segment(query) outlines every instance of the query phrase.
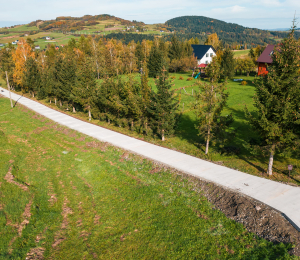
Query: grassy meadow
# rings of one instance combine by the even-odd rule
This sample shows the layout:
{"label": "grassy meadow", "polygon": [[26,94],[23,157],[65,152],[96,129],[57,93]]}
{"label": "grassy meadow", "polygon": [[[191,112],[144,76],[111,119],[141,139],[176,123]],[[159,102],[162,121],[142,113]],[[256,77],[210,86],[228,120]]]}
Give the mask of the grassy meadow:
{"label": "grassy meadow", "polygon": [[213,207],[201,193],[201,189],[192,181],[184,177],[158,167],[151,162],[90,138],[70,129],[61,126],[19,105],[10,110],[9,99],[0,98],[0,236],[0,259],[89,259],[297,259],[286,252],[292,245],[273,244],[250,233],[241,225],[230,219]]}
{"label": "grassy meadow", "polygon": [[245,58],[247,57],[250,50],[251,49],[246,49],[248,50],[236,50],[232,51],[234,52],[234,58]]}

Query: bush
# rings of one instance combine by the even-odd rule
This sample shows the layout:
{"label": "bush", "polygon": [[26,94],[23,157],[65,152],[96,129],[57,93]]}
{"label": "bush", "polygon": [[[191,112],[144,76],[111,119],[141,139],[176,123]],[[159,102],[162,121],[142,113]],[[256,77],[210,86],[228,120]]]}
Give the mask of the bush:
{"label": "bush", "polygon": [[183,80],[184,79],[182,75],[181,77],[180,75],[179,80]]}
{"label": "bush", "polygon": [[247,81],[243,81],[242,80],[241,85],[247,85]]}
{"label": "bush", "polygon": [[190,77],[186,79],[188,80],[186,81],[189,81],[194,80],[192,79],[194,78]]}
{"label": "bush", "polygon": [[172,75],[171,79],[175,79],[177,77],[173,76]]}

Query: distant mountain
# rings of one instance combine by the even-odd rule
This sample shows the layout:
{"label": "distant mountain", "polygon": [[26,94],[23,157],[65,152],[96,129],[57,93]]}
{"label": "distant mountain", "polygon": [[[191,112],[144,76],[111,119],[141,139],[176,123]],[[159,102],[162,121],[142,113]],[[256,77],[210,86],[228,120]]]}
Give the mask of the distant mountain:
{"label": "distant mountain", "polygon": [[[197,33],[201,35],[205,35],[213,33],[217,33],[219,37],[224,43],[231,44],[253,44],[257,45],[258,44],[262,45],[267,44],[275,44],[279,40],[287,36],[286,32],[271,31],[245,27],[237,24],[224,22],[224,21],[202,16],[183,16],[168,20],[165,24],[169,30],[174,30],[179,33]],[[300,34],[296,35],[299,39]]]}
{"label": "distant mountain", "polygon": [[274,29],[268,29],[268,31],[288,31],[291,29],[289,28],[278,28]]}

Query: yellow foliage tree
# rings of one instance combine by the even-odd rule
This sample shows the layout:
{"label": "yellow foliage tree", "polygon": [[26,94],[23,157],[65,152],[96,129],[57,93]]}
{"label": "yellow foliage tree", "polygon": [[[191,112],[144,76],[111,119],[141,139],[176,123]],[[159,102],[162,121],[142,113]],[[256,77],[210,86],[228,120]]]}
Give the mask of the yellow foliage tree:
{"label": "yellow foliage tree", "polygon": [[31,46],[23,39],[21,39],[18,44],[17,48],[16,49],[12,55],[13,60],[15,64],[14,72],[13,73],[13,77],[15,82],[22,87],[23,87],[23,78],[24,72],[26,68],[25,67],[26,60],[30,57],[34,58],[34,53],[32,50]]}
{"label": "yellow foliage tree", "polygon": [[218,49],[221,43],[217,35],[217,33],[212,33],[214,34],[209,35],[205,42],[205,45],[211,45],[213,46],[215,50],[219,50]]}

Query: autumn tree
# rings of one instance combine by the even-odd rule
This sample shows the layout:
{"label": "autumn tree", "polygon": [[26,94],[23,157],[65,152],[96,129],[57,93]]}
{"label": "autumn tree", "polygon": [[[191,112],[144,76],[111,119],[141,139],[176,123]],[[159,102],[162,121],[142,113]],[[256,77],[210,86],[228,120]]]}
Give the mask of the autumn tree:
{"label": "autumn tree", "polygon": [[218,37],[217,33],[213,33],[209,35],[204,44],[207,45],[212,45],[215,50],[218,50],[221,44],[221,43]]}
{"label": "autumn tree", "polygon": [[272,56],[272,66],[269,66],[269,73],[264,77],[258,77],[255,81],[256,94],[254,98],[254,105],[256,108],[255,114],[251,114],[246,106],[246,114],[254,130],[258,133],[261,138],[260,147],[266,148],[269,153],[268,175],[272,175],[273,171],[273,167],[274,155],[285,148],[294,146],[299,136],[300,112],[299,98],[300,90],[300,77],[299,73],[300,53],[299,45],[294,36],[295,28],[294,26],[287,38],[274,48],[274,52]]}
{"label": "autumn tree", "polygon": [[23,78],[25,70],[25,64],[27,59],[31,57],[34,58],[34,53],[31,48],[29,44],[23,39],[20,39],[20,40],[16,49],[13,53],[12,56],[15,65],[13,75],[14,80],[17,85],[21,86],[22,91],[25,91],[23,84]]}

